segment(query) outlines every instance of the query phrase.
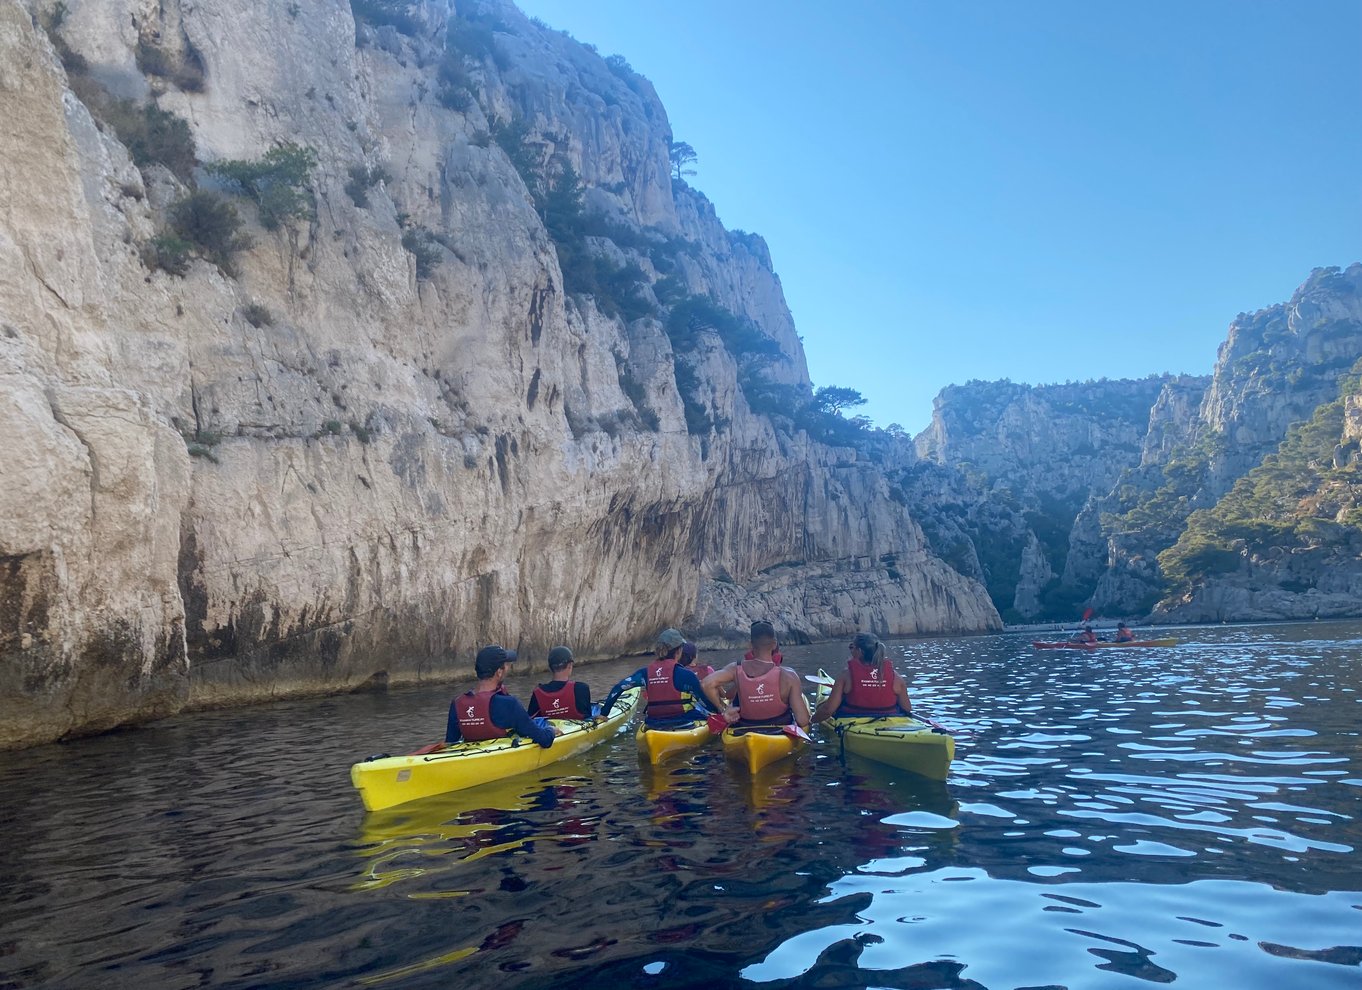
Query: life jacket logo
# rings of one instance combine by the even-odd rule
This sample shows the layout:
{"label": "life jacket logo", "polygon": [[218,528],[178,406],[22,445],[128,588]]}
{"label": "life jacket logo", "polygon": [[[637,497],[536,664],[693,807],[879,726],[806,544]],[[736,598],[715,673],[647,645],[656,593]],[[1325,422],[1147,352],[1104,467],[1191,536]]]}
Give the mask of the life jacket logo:
{"label": "life jacket logo", "polygon": [[877,669],[872,669],[869,673],[869,679],[872,681],[878,681],[881,672]]}
{"label": "life jacket logo", "polygon": [[766,691],[766,684],[762,683],[757,685],[757,689],[756,694],[759,696],[764,695]]}
{"label": "life jacket logo", "polygon": [[663,667],[660,666],[654,670],[654,677],[659,678],[663,675],[664,671]]}
{"label": "life jacket logo", "polygon": [[475,706],[470,705],[466,710],[465,715],[471,719],[474,715],[476,710]]}
{"label": "life jacket logo", "polygon": [[565,710],[565,706],[563,704],[560,699],[555,698],[553,702],[550,710],[555,711]]}

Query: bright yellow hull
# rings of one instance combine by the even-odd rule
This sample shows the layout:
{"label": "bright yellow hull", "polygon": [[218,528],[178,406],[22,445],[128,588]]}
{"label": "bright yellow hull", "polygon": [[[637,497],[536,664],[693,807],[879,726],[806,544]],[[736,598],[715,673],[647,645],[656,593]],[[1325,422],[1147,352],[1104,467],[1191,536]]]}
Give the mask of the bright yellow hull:
{"label": "bright yellow hull", "polygon": [[652,765],[656,765],[669,757],[706,744],[714,736],[706,722],[702,721],[692,727],[680,729],[651,729],[642,724],[636,732],[635,737],[640,755],[646,757]]}
{"label": "bright yellow hull", "polygon": [[721,733],[724,752],[727,758],[746,765],[753,775],[765,767],[794,753],[802,741],[784,731],[772,732],[750,730],[736,734],[730,729]]}
{"label": "bright yellow hull", "polygon": [[561,733],[547,749],[527,740],[504,739],[459,743],[435,753],[392,757],[358,763],[352,766],[351,779],[368,811],[376,811],[434,795],[456,791],[527,772],[574,756],[606,740],[626,722],[639,704],[639,689],[630,689],[622,694],[614,707],[610,718],[593,726],[588,722],[553,720]]}

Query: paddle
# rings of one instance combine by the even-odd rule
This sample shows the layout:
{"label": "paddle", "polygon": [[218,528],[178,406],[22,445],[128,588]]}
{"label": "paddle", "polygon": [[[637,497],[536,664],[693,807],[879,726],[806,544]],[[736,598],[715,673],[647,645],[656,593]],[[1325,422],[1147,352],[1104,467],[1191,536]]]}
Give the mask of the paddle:
{"label": "paddle", "polygon": [[[1093,607],[1088,607],[1083,612],[1080,624],[1086,624],[1090,619],[1094,613]],[[1073,641],[1073,637],[1080,631],[1076,629],[1072,631],[1064,630],[1064,636],[1066,641]]]}
{"label": "paddle", "polygon": [[722,733],[728,726],[727,720],[720,714],[710,714],[706,720],[711,733],[717,735]]}
{"label": "paddle", "polygon": [[782,726],[784,733],[794,738],[802,740],[807,742],[811,742],[811,737],[800,726],[793,724]]}

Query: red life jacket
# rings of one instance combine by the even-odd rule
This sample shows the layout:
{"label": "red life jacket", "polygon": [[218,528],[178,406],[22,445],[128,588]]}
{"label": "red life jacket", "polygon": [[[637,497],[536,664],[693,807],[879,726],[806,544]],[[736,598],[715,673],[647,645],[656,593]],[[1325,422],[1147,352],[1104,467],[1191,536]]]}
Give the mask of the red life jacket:
{"label": "red life jacket", "polygon": [[[774,651],[770,658],[771,662],[779,666],[783,664],[783,655],[778,651]],[[754,652],[749,650],[744,656],[744,660],[752,660],[756,658]]]}
{"label": "red life jacket", "polygon": [[781,667],[774,666],[767,672],[756,677],[749,676],[740,664],[736,671],[737,699],[741,720],[746,721],[766,721],[790,714],[790,708],[780,696]]}
{"label": "red life jacket", "polygon": [[871,665],[857,659],[848,658],[850,685],[843,697],[843,704],[858,711],[879,714],[895,714],[898,710],[898,702],[894,687],[894,674],[891,666],[887,660],[877,665]]}
{"label": "red life jacket", "polygon": [[496,695],[504,692],[498,691],[470,691],[460,696],[457,702],[457,719],[462,739],[468,741],[480,741],[507,737],[509,731],[497,726],[492,722],[490,712],[490,700]]}
{"label": "red life jacket", "polygon": [[701,681],[716,670],[711,665],[692,665],[691,669]]}
{"label": "red life jacket", "polygon": [[665,718],[682,714],[687,708],[685,696],[673,685],[673,673],[678,662],[673,658],[652,660],[646,667],[645,693],[647,701],[646,712],[650,718]]}
{"label": "red life jacket", "polygon": [[539,715],[546,718],[583,720],[590,716],[579,711],[576,702],[575,681],[568,681],[559,689],[552,692],[548,691],[542,686],[536,686],[531,694],[537,703]]}

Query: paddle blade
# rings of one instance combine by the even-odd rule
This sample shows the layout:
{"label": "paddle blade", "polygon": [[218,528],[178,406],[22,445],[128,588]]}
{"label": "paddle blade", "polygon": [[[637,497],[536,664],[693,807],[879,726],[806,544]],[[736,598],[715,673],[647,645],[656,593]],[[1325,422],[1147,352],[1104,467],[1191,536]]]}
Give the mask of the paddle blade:
{"label": "paddle blade", "polygon": [[818,685],[831,687],[835,682],[835,679],[821,672],[818,674],[805,674],[805,680]]}
{"label": "paddle blade", "polygon": [[797,725],[787,725],[782,727],[785,733],[795,738],[810,742],[811,738],[802,728]]}
{"label": "paddle blade", "polygon": [[717,735],[722,733],[729,725],[722,715],[716,714],[712,714],[707,717],[707,723],[711,733]]}
{"label": "paddle blade", "polygon": [[1085,622],[1089,621],[1092,616],[1094,612],[1093,608],[1089,607],[1084,610],[1082,617],[1082,620]]}

